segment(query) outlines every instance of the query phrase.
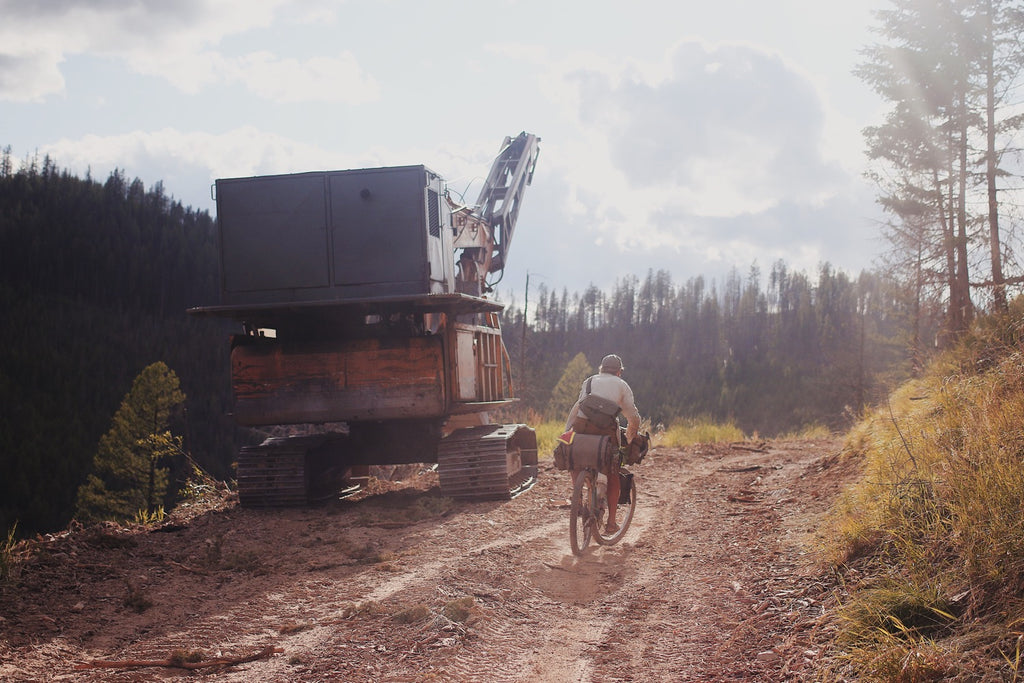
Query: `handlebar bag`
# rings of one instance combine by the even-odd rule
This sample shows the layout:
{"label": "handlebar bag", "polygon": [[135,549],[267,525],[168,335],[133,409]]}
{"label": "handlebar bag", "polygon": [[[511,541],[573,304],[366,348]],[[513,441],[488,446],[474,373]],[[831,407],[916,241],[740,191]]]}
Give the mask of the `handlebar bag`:
{"label": "handlebar bag", "polygon": [[640,464],[648,452],[650,447],[650,436],[647,432],[637,435],[633,442],[625,446],[624,453],[624,460],[625,464],[630,465]]}

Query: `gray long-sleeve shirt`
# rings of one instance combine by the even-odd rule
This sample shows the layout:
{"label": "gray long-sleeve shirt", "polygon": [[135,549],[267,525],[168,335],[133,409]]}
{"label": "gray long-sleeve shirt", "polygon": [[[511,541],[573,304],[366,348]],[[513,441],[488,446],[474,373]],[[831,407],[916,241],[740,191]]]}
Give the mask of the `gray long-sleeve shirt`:
{"label": "gray long-sleeve shirt", "polygon": [[[632,390],[626,382],[614,373],[600,373],[588,379],[591,383],[590,393],[615,402],[621,410],[627,421],[626,437],[631,441],[637,434],[641,420],[640,415],[636,407]],[[570,411],[566,425],[566,430],[570,429],[579,409],[580,403],[587,395],[586,381],[584,382],[578,399]]]}

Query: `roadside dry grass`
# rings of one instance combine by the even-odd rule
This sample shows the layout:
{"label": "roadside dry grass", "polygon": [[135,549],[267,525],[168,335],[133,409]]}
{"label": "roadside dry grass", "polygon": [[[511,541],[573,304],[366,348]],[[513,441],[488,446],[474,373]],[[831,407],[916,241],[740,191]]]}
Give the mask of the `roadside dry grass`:
{"label": "roadside dry grass", "polygon": [[903,385],[849,433],[843,455],[863,463],[864,477],[842,499],[824,530],[824,553],[847,581],[848,596],[837,616],[842,627],[836,669],[844,676],[883,681],[952,680],[1017,680],[1024,674],[1020,654],[1024,616],[1024,465],[1024,354],[1019,325],[1008,320],[980,329],[956,349],[937,359],[923,376]]}
{"label": "roadside dry grass", "polygon": [[17,528],[17,523],[9,529],[5,540],[0,543],[0,582],[5,581],[12,573],[15,562],[15,557],[14,552],[16,545],[15,537]]}
{"label": "roadside dry grass", "polygon": [[739,428],[731,423],[718,423],[707,417],[684,419],[669,426],[664,433],[659,436],[656,443],[671,448],[683,447],[701,443],[709,444],[738,442],[744,440],[745,436]]}
{"label": "roadside dry grass", "polygon": [[[739,428],[731,423],[717,423],[707,417],[683,419],[673,423],[667,428],[653,427],[648,419],[643,421],[639,431],[651,434],[653,447],[682,448],[698,444],[715,444],[741,442],[747,438]],[[532,424],[536,432],[538,443],[538,454],[541,459],[551,458],[557,439],[565,430],[564,422],[549,421]],[[828,435],[815,428],[811,428],[806,434],[796,438],[822,438]]]}

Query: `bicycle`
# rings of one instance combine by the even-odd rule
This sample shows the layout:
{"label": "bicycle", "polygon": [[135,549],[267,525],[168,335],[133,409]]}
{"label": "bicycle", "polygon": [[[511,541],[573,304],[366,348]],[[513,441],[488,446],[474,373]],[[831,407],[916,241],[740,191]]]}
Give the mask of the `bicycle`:
{"label": "bicycle", "polygon": [[570,542],[574,555],[581,555],[593,539],[600,545],[610,546],[620,541],[630,526],[635,511],[637,496],[635,479],[630,471],[620,468],[620,494],[618,507],[619,529],[614,533],[607,536],[604,532],[607,510],[606,476],[593,467],[586,467],[578,472],[575,477],[570,507]]}

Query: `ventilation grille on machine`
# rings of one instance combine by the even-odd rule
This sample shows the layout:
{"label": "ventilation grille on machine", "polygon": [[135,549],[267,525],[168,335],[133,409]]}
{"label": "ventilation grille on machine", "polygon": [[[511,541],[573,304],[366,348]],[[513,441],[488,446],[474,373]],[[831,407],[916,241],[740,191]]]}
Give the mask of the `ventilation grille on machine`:
{"label": "ventilation grille on machine", "polygon": [[432,189],[428,189],[428,219],[429,223],[428,227],[430,236],[435,237],[440,237],[440,195]]}

